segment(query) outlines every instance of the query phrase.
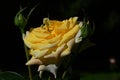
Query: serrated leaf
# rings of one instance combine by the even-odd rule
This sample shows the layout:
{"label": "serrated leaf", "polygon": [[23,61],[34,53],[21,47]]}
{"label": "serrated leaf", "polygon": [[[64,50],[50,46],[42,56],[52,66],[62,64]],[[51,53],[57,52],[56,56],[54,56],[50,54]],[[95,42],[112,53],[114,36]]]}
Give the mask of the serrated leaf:
{"label": "serrated leaf", "polygon": [[25,80],[23,76],[15,72],[9,71],[4,71],[6,72],[1,72],[0,75],[0,80]]}

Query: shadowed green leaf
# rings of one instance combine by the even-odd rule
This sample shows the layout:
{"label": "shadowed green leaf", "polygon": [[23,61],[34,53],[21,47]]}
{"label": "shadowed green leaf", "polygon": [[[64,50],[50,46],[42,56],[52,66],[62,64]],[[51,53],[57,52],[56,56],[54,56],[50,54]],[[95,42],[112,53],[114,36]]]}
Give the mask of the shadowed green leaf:
{"label": "shadowed green leaf", "polygon": [[6,72],[1,72],[0,75],[0,80],[25,80],[23,76],[15,72],[9,71],[4,71]]}
{"label": "shadowed green leaf", "polygon": [[116,73],[99,73],[95,74],[88,74],[84,75],[79,79],[82,80],[120,80],[120,74]]}

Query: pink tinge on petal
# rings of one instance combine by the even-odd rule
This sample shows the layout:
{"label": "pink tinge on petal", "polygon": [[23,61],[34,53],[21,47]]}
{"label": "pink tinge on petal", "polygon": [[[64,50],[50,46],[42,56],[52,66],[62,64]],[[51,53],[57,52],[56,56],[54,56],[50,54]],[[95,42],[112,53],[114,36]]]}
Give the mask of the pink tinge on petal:
{"label": "pink tinge on petal", "polygon": [[35,65],[39,64],[38,65],[42,64],[42,61],[38,60],[40,59],[36,59],[33,57],[25,64],[28,65],[32,65],[37,64]]}

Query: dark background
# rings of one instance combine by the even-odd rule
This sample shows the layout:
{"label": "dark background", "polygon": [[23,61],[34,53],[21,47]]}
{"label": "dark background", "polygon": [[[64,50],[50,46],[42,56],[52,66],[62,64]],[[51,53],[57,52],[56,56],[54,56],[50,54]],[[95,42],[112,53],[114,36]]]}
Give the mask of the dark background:
{"label": "dark background", "polygon": [[30,17],[28,24],[29,27],[34,27],[38,26],[42,23],[42,19],[45,17],[49,17],[50,19],[54,19],[61,20],[74,16],[78,16],[79,20],[83,20],[84,16],[88,16],[89,20],[94,21],[95,25],[95,30],[94,35],[91,36],[91,41],[97,45],[89,48],[77,57],[75,63],[73,67],[80,70],[87,71],[108,71],[109,69],[109,60],[112,56],[116,59],[118,68],[119,70],[120,62],[120,41],[119,37],[120,31],[119,33],[120,27],[120,21],[119,2],[115,0],[114,1],[96,0],[47,0],[17,0],[9,2],[6,0],[0,2],[0,70],[4,71],[8,70],[17,71],[23,71],[27,68],[25,67],[26,60],[23,45],[21,34],[18,27],[14,26],[14,18],[16,14],[19,10],[20,5],[24,7],[28,6],[28,12],[32,7],[38,3],[39,3],[39,6],[35,9],[33,13]]}

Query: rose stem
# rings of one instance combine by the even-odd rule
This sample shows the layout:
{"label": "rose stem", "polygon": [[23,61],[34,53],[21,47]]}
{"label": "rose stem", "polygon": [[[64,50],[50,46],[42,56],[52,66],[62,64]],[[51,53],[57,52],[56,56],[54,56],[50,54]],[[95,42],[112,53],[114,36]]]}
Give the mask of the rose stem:
{"label": "rose stem", "polygon": [[[24,43],[24,47],[26,56],[27,62],[29,59],[28,50],[25,44]],[[29,79],[32,80],[32,75],[30,65],[28,65],[28,69]],[[23,29],[19,29],[21,30],[21,34],[25,33],[24,32],[24,30]]]}

